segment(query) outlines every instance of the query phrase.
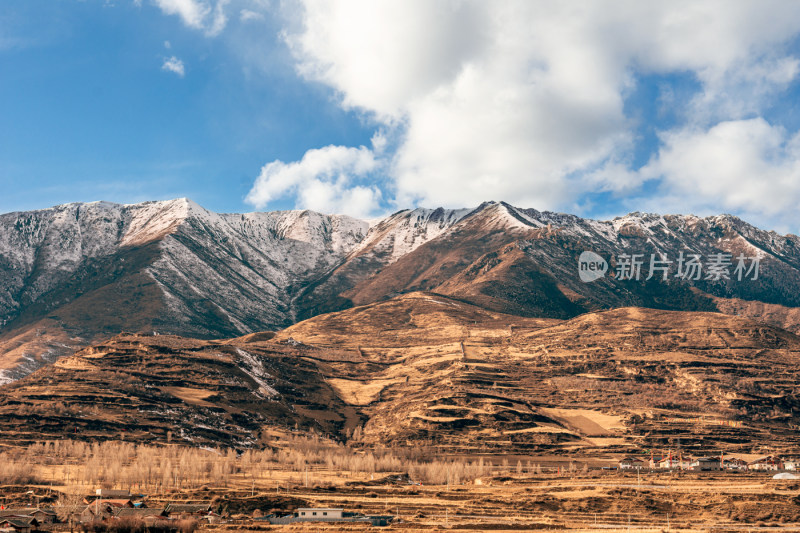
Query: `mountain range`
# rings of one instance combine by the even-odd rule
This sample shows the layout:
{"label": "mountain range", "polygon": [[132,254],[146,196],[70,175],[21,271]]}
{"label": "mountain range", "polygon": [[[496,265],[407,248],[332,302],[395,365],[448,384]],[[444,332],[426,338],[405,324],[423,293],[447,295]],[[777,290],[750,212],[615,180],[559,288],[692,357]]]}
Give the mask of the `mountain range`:
{"label": "mountain range", "polygon": [[[794,332],[800,331],[800,237],[761,230],[731,215],[707,217],[634,213],[605,222],[571,215],[523,209],[501,202],[487,202],[473,209],[405,209],[375,222],[302,210],[241,214],[216,214],[186,199],[125,205],[102,202],[66,204],[43,210],[0,214],[0,383],[16,380],[60,357],[124,332],[177,335],[207,340],[237,337],[255,332],[280,330],[315,316],[392,299],[416,291],[425,291],[485,310],[525,318],[570,319],[588,312],[633,306],[656,309],[703,312],[712,311],[749,317]],[[587,284],[579,275],[579,257],[588,250],[607,267],[605,275]],[[696,255],[706,269],[697,279],[677,276],[680,260]],[[627,258],[642,261],[640,279],[627,279],[621,270]],[[725,275],[710,277],[708,267],[725,253]],[[651,256],[669,267],[648,278]],[[735,269],[740,255],[750,271],[740,280]]]}

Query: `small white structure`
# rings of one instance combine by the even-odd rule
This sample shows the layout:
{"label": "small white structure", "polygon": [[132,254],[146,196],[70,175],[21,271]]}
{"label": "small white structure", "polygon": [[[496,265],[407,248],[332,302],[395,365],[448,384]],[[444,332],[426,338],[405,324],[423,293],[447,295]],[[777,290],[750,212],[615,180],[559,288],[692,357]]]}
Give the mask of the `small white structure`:
{"label": "small white structure", "polygon": [[328,519],[339,519],[343,518],[343,508],[297,508],[297,517],[303,519],[319,519],[323,520]]}

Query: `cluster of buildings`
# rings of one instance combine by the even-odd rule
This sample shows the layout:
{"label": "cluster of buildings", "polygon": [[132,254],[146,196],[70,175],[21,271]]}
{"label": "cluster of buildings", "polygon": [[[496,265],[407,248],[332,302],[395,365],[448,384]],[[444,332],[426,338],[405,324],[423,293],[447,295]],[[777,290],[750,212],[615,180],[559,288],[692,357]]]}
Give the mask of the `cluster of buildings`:
{"label": "cluster of buildings", "polygon": [[738,458],[721,456],[714,456],[691,458],[670,453],[659,458],[653,456],[649,458],[635,457],[627,457],[620,461],[619,470],[677,470],[700,471],[800,471],[800,458],[784,458],[776,456],[766,456],[749,462]]}
{"label": "cluster of buildings", "polygon": [[163,506],[148,507],[144,502],[134,502],[130,493],[126,491],[113,491],[98,489],[96,497],[84,499],[82,504],[49,508],[14,508],[0,509],[0,533],[31,533],[36,530],[51,529],[52,525],[60,523],[75,524],[131,518],[141,519],[148,527],[159,521],[172,521],[190,518],[212,522],[218,521],[221,517],[212,511],[210,504],[189,504],[169,503]]}
{"label": "cluster of buildings", "polygon": [[31,533],[32,530],[38,529],[42,526],[52,524],[58,522],[57,514],[51,509],[25,508],[11,509],[0,509],[0,532],[5,533]]}
{"label": "cluster of buildings", "polygon": [[[161,506],[147,506],[143,501],[135,501],[128,491],[98,489],[96,496],[84,498],[83,504],[50,508],[0,508],[0,533],[31,533],[42,530],[58,529],[57,524],[70,524],[70,527],[100,521],[108,522],[121,519],[134,518],[142,520],[147,528],[164,521],[175,521],[190,518],[216,523],[221,521],[222,517],[212,511],[210,504],[193,504],[171,503]],[[341,508],[299,508],[296,512],[283,516],[271,514],[257,520],[263,520],[273,524],[289,524],[297,522],[350,522],[369,523],[374,526],[387,526],[394,520],[394,516],[368,516],[358,513],[348,512]]]}

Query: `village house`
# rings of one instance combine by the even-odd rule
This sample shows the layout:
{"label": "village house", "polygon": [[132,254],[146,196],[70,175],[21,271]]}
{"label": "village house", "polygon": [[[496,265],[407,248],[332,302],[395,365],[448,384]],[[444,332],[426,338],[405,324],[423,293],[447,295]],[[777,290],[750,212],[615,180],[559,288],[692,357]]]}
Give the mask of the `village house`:
{"label": "village house", "polygon": [[380,515],[370,516],[366,516],[360,513],[350,512],[346,512],[341,508],[299,508],[290,516],[283,516],[281,517],[270,514],[263,518],[271,524],[277,524],[284,525],[299,522],[311,522],[315,521],[326,522],[339,522],[370,523],[374,526],[385,526],[390,524],[394,520],[393,516],[384,516]]}
{"label": "village house", "polygon": [[649,461],[649,468],[652,469],[666,468],[670,458],[664,457],[656,459],[652,456]]}
{"label": "village house", "polygon": [[94,502],[88,503],[80,515],[80,521],[83,523],[99,520],[104,520],[113,516],[116,510],[123,508],[134,508],[133,503],[128,499],[102,499],[98,498]]}
{"label": "village house", "polygon": [[679,457],[669,455],[657,460],[651,458],[650,463],[650,469],[667,469],[671,470],[680,469],[688,469],[690,465],[690,462]]}
{"label": "village house", "polygon": [[110,505],[97,501],[86,506],[80,515],[80,522],[85,523],[95,521],[104,520],[111,517],[115,508]]}
{"label": "village house", "polygon": [[52,509],[32,508],[9,508],[7,509],[0,510],[0,519],[18,519],[35,518],[38,524],[51,524],[57,522],[57,515]]}
{"label": "village house", "polygon": [[723,460],[723,469],[731,471],[744,471],[748,470],[748,463],[742,459],[736,458],[728,458]]}
{"label": "village house", "polygon": [[0,519],[0,528],[7,529],[12,529],[17,533],[31,533],[33,529],[38,528],[39,524],[35,518],[31,517],[15,517],[13,518],[4,518]]}
{"label": "village house", "polygon": [[790,459],[785,459],[783,462],[783,466],[784,470],[791,471],[795,471],[800,470],[800,458],[792,458]]}
{"label": "village house", "polygon": [[313,520],[322,519],[342,519],[344,510],[341,508],[297,508],[297,517],[301,519],[309,519]]}
{"label": "village house", "polygon": [[702,457],[692,460],[689,466],[689,470],[696,471],[716,471],[721,470],[721,459],[718,457]]}
{"label": "village house", "polygon": [[33,509],[30,509],[28,515],[34,517],[39,523],[43,525],[52,524],[57,521],[57,515],[55,511],[51,509],[46,509],[37,508]]}
{"label": "village house", "polygon": [[[95,520],[102,520],[104,516],[99,507],[95,507],[94,505],[89,505],[83,509],[79,516],[79,521],[82,523],[87,523],[91,522]],[[106,517],[107,516],[111,513],[107,513]],[[106,507],[105,509],[107,512],[108,510]]]}
{"label": "village house", "polygon": [[0,511],[0,518],[6,518],[18,516],[24,516],[25,514],[21,508],[2,508]]}
{"label": "village house", "polygon": [[619,470],[639,470],[648,468],[648,464],[644,459],[627,457],[620,461],[619,466]]}
{"label": "village house", "polygon": [[783,463],[780,458],[773,456],[767,456],[748,463],[748,469],[756,471],[775,471],[783,469]]}
{"label": "village house", "polygon": [[134,506],[130,499],[100,499],[99,501],[101,505],[105,504],[114,508],[123,508],[121,507],[133,508]]}

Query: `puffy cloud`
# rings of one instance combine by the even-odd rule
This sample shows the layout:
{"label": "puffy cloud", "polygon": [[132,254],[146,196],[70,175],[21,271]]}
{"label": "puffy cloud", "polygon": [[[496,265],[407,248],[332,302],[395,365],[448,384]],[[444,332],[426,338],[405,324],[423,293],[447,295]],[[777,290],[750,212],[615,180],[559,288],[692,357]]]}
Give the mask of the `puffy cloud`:
{"label": "puffy cloud", "polygon": [[207,35],[214,36],[220,33],[224,28],[227,22],[227,18],[224,11],[226,6],[231,0],[218,0],[213,8],[210,3],[205,0],[155,0],[156,4],[165,14],[172,15],[178,15],[185,25],[197,29],[204,30]]}
{"label": "puffy cloud", "polygon": [[309,0],[304,2],[303,31],[288,36],[287,40],[299,62],[299,70],[306,77],[326,83],[340,91],[346,106],[361,107],[388,117],[401,115],[411,100],[435,90],[441,84],[450,82],[459,71],[462,63],[482,48],[482,8],[468,2],[441,2],[425,0],[379,1],[362,0],[333,2],[325,0]]}
{"label": "puffy cloud", "polygon": [[663,145],[657,157],[640,172],[645,178],[661,178],[660,200],[648,202],[667,209],[683,208],[705,213],[722,210],[744,214],[770,225],[782,225],[781,220],[792,220],[792,230],[797,231],[796,210],[800,202],[800,134],[789,135],[783,128],[771,125],[761,118],[722,122],[706,130],[690,129],[663,134]]}
{"label": "puffy cloud", "polygon": [[379,168],[380,164],[372,150],[365,147],[354,148],[338,146],[328,146],[323,148],[308,150],[300,161],[289,163],[276,160],[264,166],[253,187],[245,200],[260,209],[276,199],[291,195],[295,196],[297,207],[328,213],[343,213],[361,217],[369,216],[377,209],[381,198],[381,191],[374,185],[369,185],[358,182]]}
{"label": "puffy cloud", "polygon": [[[726,125],[739,124],[766,143],[752,157],[766,156],[772,138],[747,121],[798,77],[798,61],[786,50],[800,27],[800,4],[783,2],[713,1],[642,2],[634,0],[563,2],[520,0],[495,1],[363,0],[304,0],[286,37],[302,77],[332,86],[344,107],[362,111],[399,142],[385,155],[394,199],[398,204],[472,205],[491,197],[542,208],[564,208],[579,200],[582,193],[602,191],[629,192],[655,176],[674,177],[686,146],[680,139],[698,134],[721,151],[735,143],[723,142]],[[655,162],[646,175],[629,167],[631,147],[637,142],[634,125],[624,106],[638,75],[688,73],[699,83],[700,91],[689,101],[675,103],[685,110],[677,130],[662,137],[665,144],[657,173]],[[784,147],[786,162],[793,152]]]}
{"label": "puffy cloud", "polygon": [[179,77],[183,78],[185,74],[185,68],[183,62],[175,56],[168,57],[170,58],[165,58],[161,68],[165,71],[172,72],[179,76]]}
{"label": "puffy cloud", "polygon": [[170,15],[178,15],[188,27],[202,28],[204,19],[207,17],[211,10],[210,6],[205,2],[194,0],[156,0],[156,4],[160,7],[163,12]]}

